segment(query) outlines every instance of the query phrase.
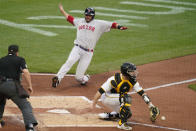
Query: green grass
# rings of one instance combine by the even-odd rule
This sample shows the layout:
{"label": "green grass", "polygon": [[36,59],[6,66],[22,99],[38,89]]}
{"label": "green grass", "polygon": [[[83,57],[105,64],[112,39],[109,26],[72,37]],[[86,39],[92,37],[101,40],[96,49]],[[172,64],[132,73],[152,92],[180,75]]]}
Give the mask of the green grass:
{"label": "green grass", "polygon": [[196,91],[196,84],[192,84],[188,86],[189,88],[195,91]]}
{"label": "green grass", "polygon": [[[130,26],[128,26],[129,29],[124,31],[114,30],[104,34],[97,43],[92,61],[88,69],[88,74],[94,74],[119,69],[119,66],[124,62],[129,61],[139,65],[162,60],[174,58],[186,55],[194,54],[196,53],[196,6],[189,6],[181,5],[179,6],[194,8],[195,10],[185,11],[184,13],[169,15],[150,15],[130,13],[122,13],[100,10],[96,10],[97,12],[141,16],[149,18],[145,20],[131,20],[131,22],[139,24],[145,24],[149,26],[145,28]],[[1,57],[7,54],[7,47],[11,44],[18,44],[20,47],[20,55],[25,57],[29,68],[31,72],[47,72],[56,73],[64,62],[65,62],[73,46],[73,42],[76,36],[76,30],[72,29],[38,28],[47,31],[59,34],[53,37],[44,36],[36,33],[15,28],[0,24],[0,57]],[[62,1],[58,0],[0,0],[0,19],[6,20],[20,24],[31,24],[54,25],[71,25],[63,19],[28,20],[27,17],[36,16],[62,16],[58,8],[58,4],[60,1],[63,5],[65,10],[69,12],[71,10],[83,10],[89,6],[99,6],[111,8],[153,11],[166,11],[170,9],[161,8],[143,7],[131,5],[122,5],[118,3],[124,0],[77,0],[73,1],[67,0]],[[96,15],[96,19],[110,20],[111,21],[119,20],[120,18]],[[72,15],[78,17],[83,17],[83,14],[69,13]],[[76,68],[76,64],[70,71],[69,73],[74,73]],[[194,0],[184,1],[186,0],[179,0],[177,1],[190,2],[194,2]],[[174,5],[172,4],[163,4],[166,5]],[[138,1],[142,3],[142,0]]]}

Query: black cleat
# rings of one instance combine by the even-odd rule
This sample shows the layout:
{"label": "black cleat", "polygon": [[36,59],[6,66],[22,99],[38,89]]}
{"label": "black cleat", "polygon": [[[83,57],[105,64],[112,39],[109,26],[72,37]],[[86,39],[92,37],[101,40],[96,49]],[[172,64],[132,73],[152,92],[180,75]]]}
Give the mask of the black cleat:
{"label": "black cleat", "polygon": [[55,88],[58,86],[59,82],[58,77],[56,76],[52,78],[52,87]]}

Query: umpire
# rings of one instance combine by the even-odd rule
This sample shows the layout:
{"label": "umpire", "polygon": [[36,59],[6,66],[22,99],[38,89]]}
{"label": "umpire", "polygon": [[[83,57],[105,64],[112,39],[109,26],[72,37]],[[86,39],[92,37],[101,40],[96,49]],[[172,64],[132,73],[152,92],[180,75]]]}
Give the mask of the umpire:
{"label": "umpire", "polygon": [[30,74],[27,68],[26,63],[24,58],[18,56],[19,47],[16,45],[10,45],[8,48],[8,55],[4,57],[0,58],[0,127],[4,125],[5,124],[3,120],[2,121],[5,106],[6,102],[6,99],[11,99],[18,107],[21,111],[22,112],[26,131],[35,131],[34,127],[38,124],[35,117],[33,113],[31,104],[26,100],[29,96],[27,92],[23,88],[21,84],[21,80],[20,80],[22,72],[24,73],[24,77],[28,85],[27,89],[29,93],[33,93],[32,85],[31,80]]}

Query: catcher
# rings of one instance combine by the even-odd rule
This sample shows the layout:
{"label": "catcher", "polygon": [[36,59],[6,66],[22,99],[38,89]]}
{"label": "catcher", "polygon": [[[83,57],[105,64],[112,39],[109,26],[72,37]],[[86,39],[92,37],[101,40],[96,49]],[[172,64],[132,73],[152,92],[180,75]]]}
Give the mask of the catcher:
{"label": "catcher", "polygon": [[132,89],[138,93],[143,99],[146,104],[147,104],[150,111],[150,119],[153,123],[156,120],[160,113],[158,107],[154,106],[151,101],[147,94],[145,93],[143,89],[137,81],[136,78],[138,73],[134,64],[130,63],[123,63],[121,67],[121,73],[115,73],[115,75],[109,78],[99,89],[95,95],[93,100],[92,109],[94,109],[99,98],[101,97],[101,100],[104,105],[114,111],[107,113],[100,113],[99,116],[100,119],[109,120],[115,120],[119,119],[117,128],[123,129],[126,130],[132,130],[132,127],[127,123],[128,119],[132,116],[132,113],[130,108],[132,99],[128,92]]}

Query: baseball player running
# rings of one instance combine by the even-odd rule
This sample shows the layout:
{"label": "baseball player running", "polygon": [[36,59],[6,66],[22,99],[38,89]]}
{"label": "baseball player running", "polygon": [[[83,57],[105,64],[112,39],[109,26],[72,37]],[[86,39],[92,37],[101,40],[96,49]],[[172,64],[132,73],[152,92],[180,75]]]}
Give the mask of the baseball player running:
{"label": "baseball player running", "polygon": [[160,113],[159,109],[155,106],[152,103],[150,99],[143,89],[137,81],[136,78],[138,73],[134,64],[130,63],[123,63],[121,67],[121,73],[117,73],[113,76],[108,79],[99,89],[95,95],[93,100],[92,109],[94,109],[99,98],[101,97],[101,100],[104,105],[114,111],[107,113],[100,113],[99,116],[100,119],[109,120],[114,120],[119,119],[117,128],[123,129],[126,130],[132,130],[132,127],[127,124],[127,120],[132,116],[131,109],[130,110],[131,102],[132,100],[130,95],[128,93],[130,89],[134,89],[139,95],[143,97],[144,101],[148,106],[150,110],[150,118],[152,122],[155,122]]}
{"label": "baseball player running", "polygon": [[59,3],[59,8],[62,14],[64,15],[68,22],[77,27],[77,35],[75,40],[74,41],[74,46],[67,60],[62,66],[58,72],[55,77],[52,78],[52,87],[57,87],[57,86],[63,78],[64,76],[77,61],[78,61],[75,78],[82,84],[80,85],[85,85],[88,81],[90,77],[88,76],[90,75],[85,75],[85,73],[90,63],[93,56],[94,49],[98,40],[99,40],[100,36],[105,32],[109,32],[111,28],[114,29],[125,30],[128,28],[123,26],[122,26],[114,22],[110,22],[102,20],[96,20],[94,19],[95,15],[95,10],[92,8],[86,8],[84,13],[85,17],[83,18],[75,18],[64,11],[63,6]]}

